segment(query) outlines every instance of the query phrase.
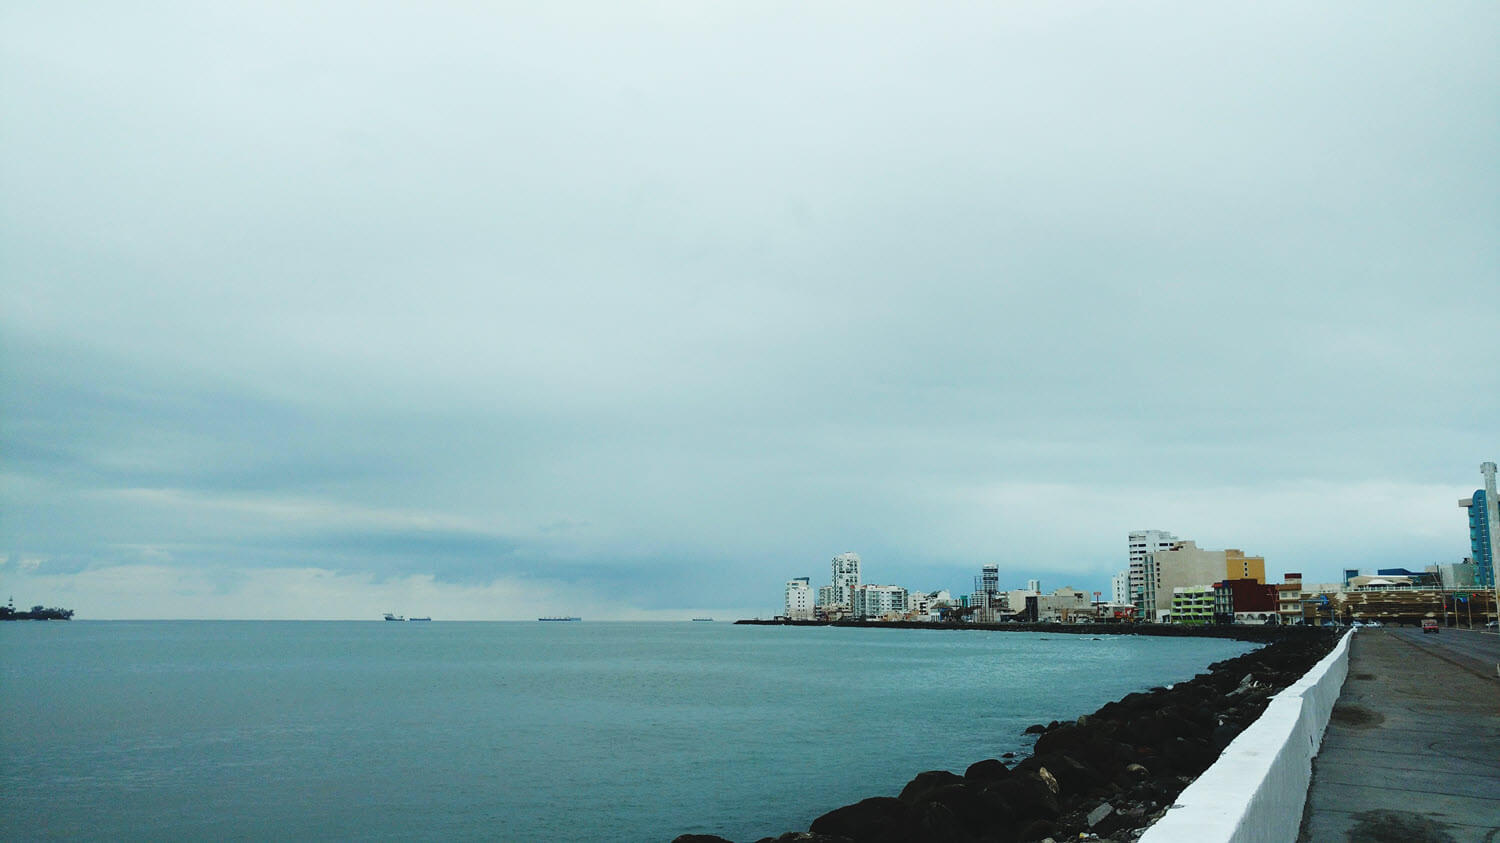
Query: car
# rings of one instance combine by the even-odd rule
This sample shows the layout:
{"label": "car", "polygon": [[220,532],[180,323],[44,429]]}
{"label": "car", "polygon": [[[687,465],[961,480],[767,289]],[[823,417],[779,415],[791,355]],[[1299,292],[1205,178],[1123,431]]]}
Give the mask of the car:
{"label": "car", "polygon": [[1381,627],[1382,625],[1380,621],[1374,620],[1370,620],[1365,622],[1365,627]]}
{"label": "car", "polygon": [[1492,620],[1485,624],[1485,629],[1497,629],[1497,626],[1500,626],[1500,621]]}
{"label": "car", "polygon": [[1423,633],[1439,633],[1439,627],[1437,621],[1432,619],[1424,619],[1421,625]]}

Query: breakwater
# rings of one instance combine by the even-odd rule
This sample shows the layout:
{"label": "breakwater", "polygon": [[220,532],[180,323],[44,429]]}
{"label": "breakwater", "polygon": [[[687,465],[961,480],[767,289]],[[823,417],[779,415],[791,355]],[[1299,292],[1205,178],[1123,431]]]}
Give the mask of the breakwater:
{"label": "breakwater", "polygon": [[[1033,725],[1025,731],[1038,734],[1031,756],[1014,764],[993,758],[974,761],[961,774],[943,769],[919,773],[895,796],[874,796],[829,812],[814,820],[807,831],[764,838],[758,843],[870,841],[874,843],[927,840],[966,843],[1017,843],[1092,834],[1098,839],[1132,840],[1164,813],[1184,789],[1213,764],[1226,747],[1262,715],[1274,695],[1297,682],[1332,649],[1338,637],[1328,630],[1298,627],[1201,627],[1175,632],[1134,625],[1093,624],[1075,625],[1039,624],[953,625],[839,622],[838,626],[1156,635],[1198,635],[1267,642],[1263,648],[1213,664],[1191,680],[1128,695],[1078,719]],[[724,843],[723,839],[709,835],[683,835],[673,843]]]}
{"label": "breakwater", "polygon": [[1269,843],[1297,838],[1312,773],[1312,760],[1319,750],[1324,732],[1348,672],[1352,630],[1310,671],[1271,701],[1265,712],[1224,751],[1219,761],[1178,795],[1170,811],[1141,837],[1142,843],[1169,843],[1179,840],[1222,841],[1226,843]]}

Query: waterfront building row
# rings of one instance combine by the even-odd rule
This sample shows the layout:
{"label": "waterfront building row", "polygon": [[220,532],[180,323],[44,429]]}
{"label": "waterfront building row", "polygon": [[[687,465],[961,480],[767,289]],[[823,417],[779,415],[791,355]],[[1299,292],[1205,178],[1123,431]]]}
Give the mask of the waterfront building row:
{"label": "waterfront building row", "polygon": [[796,621],[852,619],[908,619],[946,608],[951,598],[947,592],[920,592],[893,585],[870,584],[862,582],[862,561],[857,553],[847,551],[832,558],[830,569],[830,584],[813,590],[810,577],[797,577],[786,582],[783,612],[782,617]]}

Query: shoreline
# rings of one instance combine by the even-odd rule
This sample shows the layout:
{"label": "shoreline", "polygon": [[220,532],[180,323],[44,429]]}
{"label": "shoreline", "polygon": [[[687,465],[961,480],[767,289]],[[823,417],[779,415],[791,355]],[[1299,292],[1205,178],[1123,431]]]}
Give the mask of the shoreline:
{"label": "shoreline", "polygon": [[[1259,718],[1274,695],[1294,684],[1336,646],[1339,631],[1312,627],[1188,627],[1149,629],[1155,625],[1091,624],[936,624],[903,622],[736,621],[744,624],[947,630],[954,629],[1081,634],[1142,634],[1166,637],[1218,637],[1266,644],[1248,653],[1212,664],[1189,680],[1130,694],[1075,719],[1032,725],[1023,732],[1038,735],[1029,757],[974,760],[961,774],[942,769],[918,773],[896,796],[875,796],[827,812],[812,822],[808,830],[761,838],[755,843],[897,843],[926,840],[965,843],[1025,843],[1053,838],[1134,841],[1172,806],[1177,795],[1213,764],[1230,742]],[[716,835],[680,835],[672,843],[733,843]]]}
{"label": "shoreline", "polygon": [[1317,627],[1266,625],[1205,625],[1197,626],[1133,623],[1091,623],[1075,624],[1053,623],[932,623],[917,621],[804,621],[744,619],[735,621],[736,625],[823,627],[952,631],[1044,632],[1081,635],[1134,635],[1164,637],[1200,637],[1223,638],[1258,643],[1271,643],[1291,636],[1325,634],[1333,630]]}

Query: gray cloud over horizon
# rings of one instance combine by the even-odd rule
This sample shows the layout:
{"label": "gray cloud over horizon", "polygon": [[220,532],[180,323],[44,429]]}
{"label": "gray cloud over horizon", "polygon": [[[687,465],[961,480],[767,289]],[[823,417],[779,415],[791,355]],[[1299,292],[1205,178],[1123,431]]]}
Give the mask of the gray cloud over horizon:
{"label": "gray cloud over horizon", "polygon": [[1497,305],[1499,9],[1455,1],[1421,6],[1020,3],[999,5],[571,3],[549,6],[302,4],[11,4],[0,15],[0,554],[63,577],[134,564],[172,572],[332,570],[349,582],[520,583],[630,611],[774,606],[788,576],[824,577],[832,554],[858,549],[874,580],[963,589],[980,563],[1098,588],[1124,563],[1124,532],[1146,526],[1267,555],[1270,568],[1315,571],[1454,560],[1468,551],[1457,502],[1500,446],[1500,379],[1493,364]]}

